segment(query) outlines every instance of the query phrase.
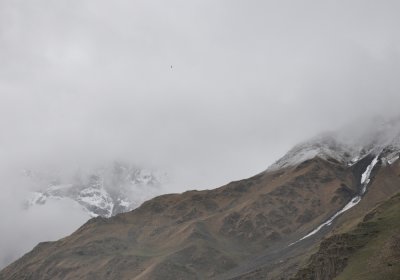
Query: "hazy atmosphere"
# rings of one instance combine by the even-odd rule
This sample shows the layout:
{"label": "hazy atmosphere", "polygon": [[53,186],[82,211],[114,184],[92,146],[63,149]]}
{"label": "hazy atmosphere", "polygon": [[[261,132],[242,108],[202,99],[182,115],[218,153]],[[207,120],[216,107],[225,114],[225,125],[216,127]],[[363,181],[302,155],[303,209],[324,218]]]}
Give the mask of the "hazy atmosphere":
{"label": "hazy atmosphere", "polygon": [[1,232],[0,251],[8,254],[0,256],[0,267],[33,247],[37,242],[62,237],[79,226],[89,218],[78,211],[69,211],[59,226],[53,226],[68,205],[48,205],[26,213],[22,209],[23,194],[31,188],[14,174],[26,168],[41,170],[48,168],[67,170],[109,161],[122,160],[166,171],[171,178],[171,184],[163,191],[170,192],[217,187],[227,182],[251,176],[265,169],[295,144],[320,132],[376,116],[391,117],[398,114],[400,102],[400,2],[396,1],[196,1],[66,1],[0,1],[0,173],[2,177],[0,203]]}

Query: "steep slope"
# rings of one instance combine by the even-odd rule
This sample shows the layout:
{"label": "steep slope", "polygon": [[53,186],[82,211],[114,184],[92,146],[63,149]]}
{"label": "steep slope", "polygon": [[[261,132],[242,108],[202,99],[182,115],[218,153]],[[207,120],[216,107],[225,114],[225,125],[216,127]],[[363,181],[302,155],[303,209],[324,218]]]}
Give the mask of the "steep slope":
{"label": "steep slope", "polygon": [[[391,165],[384,165],[379,162],[371,173],[370,182],[365,193],[359,203],[345,211],[339,216],[315,234],[309,237],[296,242],[289,246],[278,244],[256,258],[250,260],[247,269],[240,271],[236,275],[232,273],[222,279],[290,279],[298,269],[306,265],[306,261],[318,248],[319,243],[323,238],[341,234],[353,230],[362,220],[364,216],[378,205],[400,191],[400,162],[396,161]],[[358,169],[364,168],[362,161],[351,167],[356,174]],[[306,275],[303,279],[333,279],[331,278],[319,278],[319,275],[311,277]]]}
{"label": "steep slope", "polygon": [[[345,206],[361,190],[360,179],[362,172],[355,172],[359,166],[347,167],[317,157],[294,167],[272,172],[266,172],[245,180],[231,183],[223,187],[209,191],[192,191],[181,194],[164,195],[151,200],[132,212],[121,214],[109,219],[97,218],[91,220],[72,235],[59,241],[39,244],[34,250],[3,270],[0,274],[1,279],[202,279],[239,277],[266,265],[275,263],[294,254],[306,253],[307,249],[301,244],[294,246],[292,252],[288,255],[278,253],[271,259],[254,266],[256,255],[261,258],[277,248],[287,248],[289,244],[310,232]],[[313,238],[306,242],[315,245],[318,238]],[[360,165],[369,166],[370,158],[366,163],[360,162]]]}

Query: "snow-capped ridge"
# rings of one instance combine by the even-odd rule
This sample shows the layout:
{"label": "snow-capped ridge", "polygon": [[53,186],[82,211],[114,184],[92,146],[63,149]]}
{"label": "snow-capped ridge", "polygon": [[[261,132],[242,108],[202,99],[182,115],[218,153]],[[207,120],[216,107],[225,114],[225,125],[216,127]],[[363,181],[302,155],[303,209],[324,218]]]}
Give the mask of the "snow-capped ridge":
{"label": "snow-capped ridge", "polygon": [[329,159],[333,159],[339,162],[350,162],[359,155],[359,151],[344,143],[340,142],[331,135],[324,135],[322,136],[318,136],[314,138],[309,141],[297,145],[286,154],[280,159],[268,168],[269,171],[277,170],[283,168],[294,166],[299,164],[307,160],[317,157],[328,160]]}
{"label": "snow-capped ridge", "polygon": [[325,133],[302,143],[297,145],[281,158],[269,167],[266,171],[272,171],[295,166],[307,160],[317,157],[327,160],[331,159],[344,165],[350,166],[356,163],[367,155],[371,155],[375,156],[379,154],[382,164],[393,164],[400,156],[400,118],[381,123],[375,126],[370,126],[362,130],[362,132],[352,133],[352,128],[347,128],[340,131]]}
{"label": "snow-capped ridge", "polygon": [[[58,200],[68,198],[80,204],[87,213],[92,217],[102,216],[103,217],[109,217],[122,212],[128,212],[139,206],[142,202],[155,196],[162,192],[162,184],[166,183],[168,179],[165,173],[142,168],[119,162],[115,162],[111,166],[98,168],[92,171],[83,172],[79,169],[76,174],[68,179],[58,180],[54,180],[52,176],[37,176],[32,172],[24,172],[27,176],[29,180],[34,180],[38,190],[33,192],[26,202],[26,208],[32,207],[36,205],[42,205],[51,200]],[[49,182],[48,178],[52,178]]]}

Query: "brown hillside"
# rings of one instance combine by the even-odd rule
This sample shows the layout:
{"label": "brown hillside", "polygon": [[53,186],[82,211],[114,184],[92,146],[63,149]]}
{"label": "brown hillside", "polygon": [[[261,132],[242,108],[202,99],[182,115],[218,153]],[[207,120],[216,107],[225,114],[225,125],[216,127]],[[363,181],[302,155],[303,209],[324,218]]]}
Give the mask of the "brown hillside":
{"label": "brown hillside", "polygon": [[343,166],[336,162],[323,160],[317,157],[297,166],[273,172],[264,172],[248,179],[230,183],[215,190],[191,191],[180,194],[163,195],[146,202],[136,210],[107,219],[103,218],[92,219],[70,236],[55,242],[41,243],[29,253],[0,272],[0,279],[171,279],[284,279],[294,273],[318,244],[319,240],[333,229],[352,227],[359,216],[357,211],[371,209],[380,201],[386,199],[400,189],[399,166],[377,167],[368,192],[362,202],[345,214],[330,227],[323,230],[317,235],[293,246],[288,245],[308,233],[339,210],[359,191],[360,172],[369,164],[368,160],[351,167]]}

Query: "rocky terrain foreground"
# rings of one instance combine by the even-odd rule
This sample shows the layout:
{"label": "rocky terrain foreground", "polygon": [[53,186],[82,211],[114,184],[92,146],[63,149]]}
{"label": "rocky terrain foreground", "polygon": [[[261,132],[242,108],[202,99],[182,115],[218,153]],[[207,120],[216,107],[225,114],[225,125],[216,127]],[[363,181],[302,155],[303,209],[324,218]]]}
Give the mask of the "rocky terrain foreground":
{"label": "rocky terrain foreground", "polygon": [[234,182],[213,190],[195,191],[160,196],[143,203],[138,209],[109,218],[96,217],[90,220],[71,235],[55,242],[40,243],[30,252],[0,272],[0,279],[133,279],[137,280],[152,279],[283,279],[400,279],[400,187],[399,134],[389,125],[389,134],[378,133],[360,147],[351,146],[329,136],[315,139],[297,146],[269,169],[250,178]]}

